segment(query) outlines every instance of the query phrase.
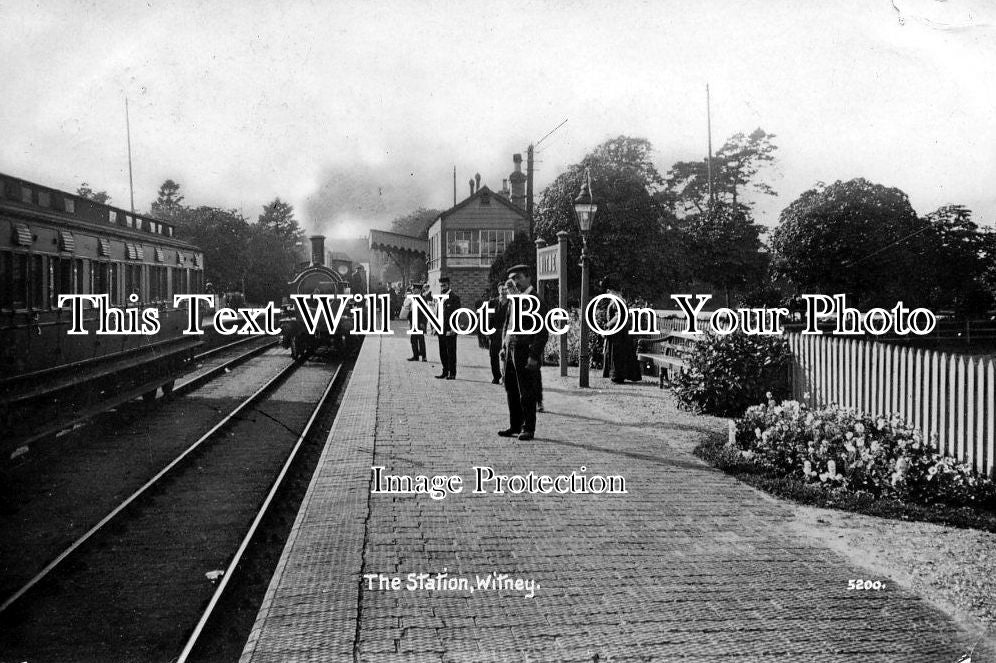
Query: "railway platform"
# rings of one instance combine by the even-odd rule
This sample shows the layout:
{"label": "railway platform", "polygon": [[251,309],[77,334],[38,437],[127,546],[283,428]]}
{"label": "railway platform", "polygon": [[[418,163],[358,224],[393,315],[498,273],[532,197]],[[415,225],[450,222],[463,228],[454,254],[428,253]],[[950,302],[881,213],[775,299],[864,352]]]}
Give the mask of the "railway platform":
{"label": "railway platform", "polygon": [[[634,426],[605,395],[624,399],[628,390],[658,390],[655,383],[615,385],[593,374],[594,389],[578,390],[576,370],[566,379],[553,367],[544,368],[545,413],[539,415],[535,440],[524,442],[495,435],[508,424],[503,386],[492,385],[487,354],[472,337],[459,339],[457,380],[435,380],[439,362],[406,362],[409,343],[399,326],[394,336],[366,338],[335,424],[241,659],[242,663],[298,661],[713,661],[717,660],[848,661],[955,661],[973,644],[970,636],[922,599],[890,583],[880,591],[849,591],[848,580],[875,576],[791,526],[788,508],[706,465],[690,452],[705,435],[724,434],[723,421],[678,413],[662,394],[659,424]],[[501,476],[585,475],[593,492],[529,492],[516,480],[508,480],[504,494],[496,494],[492,483],[475,495],[475,467],[487,467]],[[463,490],[435,499],[431,495],[374,493],[374,466],[393,476],[460,476]],[[606,494],[593,476],[623,476],[626,493]],[[437,359],[434,339],[429,338],[430,359]]]}

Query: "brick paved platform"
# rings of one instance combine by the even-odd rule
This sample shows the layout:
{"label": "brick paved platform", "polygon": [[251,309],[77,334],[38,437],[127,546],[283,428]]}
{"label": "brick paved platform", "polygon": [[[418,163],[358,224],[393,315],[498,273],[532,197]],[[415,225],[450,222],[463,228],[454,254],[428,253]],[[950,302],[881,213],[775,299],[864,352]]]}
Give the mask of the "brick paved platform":
{"label": "brick paved platform", "polygon": [[[497,437],[495,432],[507,424],[503,387],[491,385],[486,353],[470,338],[460,338],[457,381],[434,380],[439,363],[406,362],[408,339],[401,335],[366,339],[338,419],[242,657],[243,663],[298,661],[641,661],[653,660],[912,661],[954,662],[974,644],[968,635],[923,600],[888,583],[882,591],[848,591],[848,579],[876,577],[788,527],[789,509],[707,466],[689,453],[695,442],[718,428],[713,421],[666,415],[655,430],[624,424],[598,406],[599,391],[582,392],[550,366],[544,370],[547,413],[539,415],[536,440],[524,442]],[[499,474],[569,474],[585,466],[587,474],[624,475],[628,495],[473,494],[473,466],[490,466]],[[374,464],[395,475],[461,475],[465,491],[436,501],[427,496],[370,494]],[[409,573],[443,574],[468,579],[470,587],[494,572],[537,583],[534,597],[526,590],[406,590]],[[369,588],[365,573],[400,578],[399,590]],[[615,386],[593,375],[597,387],[620,390],[656,387]],[[429,358],[438,358],[434,338],[429,338]]]}

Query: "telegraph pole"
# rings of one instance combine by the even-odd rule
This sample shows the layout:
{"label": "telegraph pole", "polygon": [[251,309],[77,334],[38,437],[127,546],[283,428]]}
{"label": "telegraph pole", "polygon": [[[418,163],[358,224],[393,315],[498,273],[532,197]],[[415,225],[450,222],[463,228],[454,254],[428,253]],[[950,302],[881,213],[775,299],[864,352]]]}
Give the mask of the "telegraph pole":
{"label": "telegraph pole", "polygon": [[708,173],[708,208],[711,213],[714,198],[713,189],[712,160],[711,127],[711,116],[710,99],[709,84],[706,85],[707,101],[707,124],[708,146],[707,175]]}
{"label": "telegraph pole", "polygon": [[135,214],[132,164],[132,160],[130,136],[130,123],[128,105],[128,98],[126,96],[126,127],[128,154],[129,178],[131,209],[132,214]]}
{"label": "telegraph pole", "polygon": [[532,239],[534,235],[533,206],[533,183],[534,161],[534,145],[530,144],[527,149],[526,193],[526,209],[529,226],[529,235]]}

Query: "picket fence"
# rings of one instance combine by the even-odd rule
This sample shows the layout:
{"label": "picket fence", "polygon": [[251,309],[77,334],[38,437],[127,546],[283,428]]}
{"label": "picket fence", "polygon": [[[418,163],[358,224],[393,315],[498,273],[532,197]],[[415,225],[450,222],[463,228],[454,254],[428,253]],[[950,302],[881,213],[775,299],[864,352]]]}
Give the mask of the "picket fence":
{"label": "picket fence", "polygon": [[903,347],[877,342],[789,332],[787,339],[794,355],[792,371],[793,398],[814,407],[833,404],[875,415],[887,416],[896,413],[935,442],[941,452],[973,466],[976,472],[994,478],[994,457],[996,450],[996,368],[992,359]]}

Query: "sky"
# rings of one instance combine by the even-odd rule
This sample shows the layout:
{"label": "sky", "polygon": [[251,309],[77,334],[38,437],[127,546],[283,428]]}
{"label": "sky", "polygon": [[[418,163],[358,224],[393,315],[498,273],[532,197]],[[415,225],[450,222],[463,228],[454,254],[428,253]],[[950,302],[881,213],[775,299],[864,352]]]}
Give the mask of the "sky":
{"label": "sky", "polygon": [[0,15],[0,172],[71,192],[84,182],[111,195],[113,205],[130,207],[125,103],[128,98],[136,210],[146,211],[166,178],[180,182],[185,204],[233,208],[254,219],[275,196],[291,203],[306,231],[357,237],[419,207],[447,208],[453,204],[453,171],[456,167],[458,201],[469,195],[468,180],[477,173],[494,190],[512,170],[512,155],[537,142],[536,193],[598,144],[621,134],[649,139],[662,174],[676,161],[705,158],[707,147],[705,84],[710,85],[713,149],[734,133],[761,128],[775,135],[777,163],[763,175],[779,196],[755,198],[756,220],[773,227],[782,209],[816,183],[861,177],[905,191],[920,215],[946,204],[965,204],[979,223],[996,223],[996,5],[986,0],[671,1],[361,2],[285,1],[2,1]]}

